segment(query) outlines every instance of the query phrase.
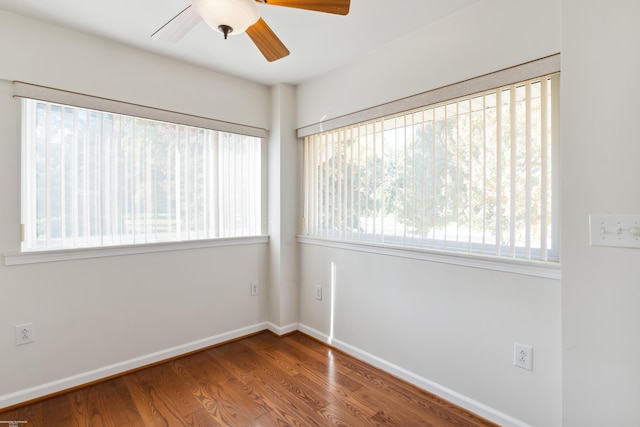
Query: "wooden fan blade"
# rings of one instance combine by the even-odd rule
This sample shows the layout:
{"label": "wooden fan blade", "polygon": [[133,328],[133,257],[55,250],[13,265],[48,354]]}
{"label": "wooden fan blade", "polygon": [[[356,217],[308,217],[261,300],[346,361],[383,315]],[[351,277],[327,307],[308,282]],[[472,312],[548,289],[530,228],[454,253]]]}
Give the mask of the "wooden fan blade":
{"label": "wooden fan blade", "polygon": [[257,22],[248,28],[247,28],[246,32],[257,47],[268,61],[271,62],[288,56],[290,52],[261,17]]}
{"label": "wooden fan blade", "polygon": [[303,9],[334,14],[345,15],[349,14],[350,0],[255,0],[258,2],[276,6],[280,6]]}
{"label": "wooden fan blade", "polygon": [[190,5],[183,10],[151,35],[151,38],[163,41],[175,43],[181,39],[202,20],[201,16],[196,12],[195,8]]}

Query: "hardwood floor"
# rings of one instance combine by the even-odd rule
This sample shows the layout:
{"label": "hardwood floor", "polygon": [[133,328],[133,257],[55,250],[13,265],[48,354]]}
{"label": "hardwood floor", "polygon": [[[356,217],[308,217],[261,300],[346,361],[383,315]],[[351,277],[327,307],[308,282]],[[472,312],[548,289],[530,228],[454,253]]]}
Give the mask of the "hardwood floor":
{"label": "hardwood floor", "polygon": [[26,427],[98,426],[103,427],[147,426],[330,426],[496,426],[428,393],[299,333],[278,337],[268,332],[259,334],[147,368],[8,411],[0,412],[0,421],[27,420]]}

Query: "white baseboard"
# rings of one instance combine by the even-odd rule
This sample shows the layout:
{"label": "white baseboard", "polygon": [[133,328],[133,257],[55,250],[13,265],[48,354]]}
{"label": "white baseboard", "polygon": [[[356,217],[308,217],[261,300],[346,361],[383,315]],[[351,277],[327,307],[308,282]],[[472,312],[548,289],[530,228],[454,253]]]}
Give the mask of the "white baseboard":
{"label": "white baseboard", "polygon": [[297,323],[293,323],[288,325],[282,326],[278,326],[275,324],[267,321],[266,326],[267,324],[267,329],[277,335],[281,336],[295,331],[298,330],[298,325]]}
{"label": "white baseboard", "polygon": [[332,338],[321,332],[302,324],[297,327],[299,331],[328,344],[352,356],[421,388],[482,417],[505,427],[531,427],[530,425],[501,412],[441,385],[420,376],[396,365],[369,353],[334,338]]}
{"label": "white baseboard", "polygon": [[331,341],[330,337],[323,333],[307,326],[302,324],[298,324],[298,330],[303,333],[312,337],[320,341],[330,345],[332,344]]}
{"label": "white baseboard", "polygon": [[79,386],[116,375],[178,356],[219,344],[271,328],[271,324],[264,322],[192,342],[114,364],[30,388],[0,396],[0,409],[8,407]]}

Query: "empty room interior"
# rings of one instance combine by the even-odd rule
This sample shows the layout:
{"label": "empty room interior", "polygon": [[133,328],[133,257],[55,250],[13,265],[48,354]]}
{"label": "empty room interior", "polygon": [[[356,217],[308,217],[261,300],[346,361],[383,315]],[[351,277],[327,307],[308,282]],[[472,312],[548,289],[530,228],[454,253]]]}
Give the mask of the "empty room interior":
{"label": "empty room interior", "polygon": [[[267,330],[276,336],[300,333],[369,364],[494,423],[502,426],[629,427],[640,425],[640,272],[631,267],[640,264],[640,144],[635,133],[640,111],[640,3],[636,0],[405,0],[351,0],[348,11],[326,7],[346,1],[232,2],[255,4],[259,15],[246,30],[224,35],[207,20],[207,4],[222,0],[111,2],[0,0],[0,417],[3,410]],[[188,17],[188,32],[168,41],[152,35],[174,16]],[[126,134],[131,126],[131,143],[116,142],[116,132]],[[261,27],[264,21],[281,41]]]}

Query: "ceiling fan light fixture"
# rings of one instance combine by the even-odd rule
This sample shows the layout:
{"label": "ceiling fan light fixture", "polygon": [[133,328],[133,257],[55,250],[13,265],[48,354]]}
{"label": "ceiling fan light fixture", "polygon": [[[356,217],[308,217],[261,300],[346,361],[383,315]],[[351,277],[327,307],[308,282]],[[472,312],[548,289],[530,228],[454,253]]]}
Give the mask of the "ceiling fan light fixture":
{"label": "ceiling fan light fixture", "polygon": [[228,34],[240,34],[244,32],[260,18],[259,8],[254,0],[193,0],[193,5],[198,13],[207,24],[212,28],[224,34],[226,39]]}

